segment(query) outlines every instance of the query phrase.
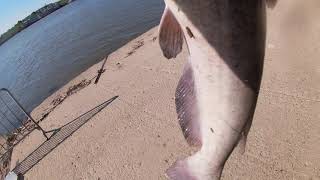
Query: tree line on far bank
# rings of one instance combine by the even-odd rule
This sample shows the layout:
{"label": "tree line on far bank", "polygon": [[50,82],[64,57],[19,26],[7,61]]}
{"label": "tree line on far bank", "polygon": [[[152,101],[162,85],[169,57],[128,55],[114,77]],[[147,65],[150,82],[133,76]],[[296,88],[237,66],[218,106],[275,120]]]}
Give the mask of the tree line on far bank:
{"label": "tree line on far bank", "polygon": [[56,2],[48,4],[34,12],[22,20],[18,21],[14,26],[0,36],[0,45],[1,45],[16,34],[41,19],[60,8],[68,4],[74,0],[60,0]]}

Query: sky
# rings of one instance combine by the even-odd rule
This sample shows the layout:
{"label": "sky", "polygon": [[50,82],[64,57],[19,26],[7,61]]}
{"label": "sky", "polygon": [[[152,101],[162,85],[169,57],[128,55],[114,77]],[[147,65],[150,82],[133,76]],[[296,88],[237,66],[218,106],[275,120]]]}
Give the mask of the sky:
{"label": "sky", "polygon": [[20,20],[21,20],[32,13],[34,11],[40,8],[46,4],[53,3],[51,2],[55,2],[58,0],[0,0],[0,35],[2,34],[12,27]]}

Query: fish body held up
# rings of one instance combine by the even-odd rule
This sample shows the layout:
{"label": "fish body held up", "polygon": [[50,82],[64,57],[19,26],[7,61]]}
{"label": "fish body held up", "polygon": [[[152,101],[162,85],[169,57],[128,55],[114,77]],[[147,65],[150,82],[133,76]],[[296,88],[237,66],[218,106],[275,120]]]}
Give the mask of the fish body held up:
{"label": "fish body held up", "polygon": [[187,141],[190,145],[199,147],[199,151],[183,160],[179,160],[168,169],[166,173],[169,179],[180,180],[216,180],[220,179],[224,165],[237,143],[244,153],[246,138],[250,129],[259,91],[265,51],[266,21],[266,4],[265,0],[165,0],[166,6],[159,28],[159,43],[165,57],[169,59],[174,58],[181,52],[184,40],[186,42],[189,54],[183,73],[176,90],[176,109],[180,126]]}

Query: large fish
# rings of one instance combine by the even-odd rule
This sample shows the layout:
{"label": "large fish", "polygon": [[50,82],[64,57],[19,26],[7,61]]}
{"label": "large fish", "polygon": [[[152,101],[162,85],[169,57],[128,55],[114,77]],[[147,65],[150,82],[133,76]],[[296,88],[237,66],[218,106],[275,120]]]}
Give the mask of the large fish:
{"label": "large fish", "polygon": [[[180,125],[188,143],[199,147],[199,151],[193,155],[183,160],[178,160],[166,173],[170,179],[180,180],[203,180],[220,179],[223,168],[226,161],[236,145],[239,144],[240,148],[244,151],[247,136],[250,129],[258,95],[262,73],[265,50],[265,43],[266,29],[265,25],[266,0],[165,0],[166,6],[160,25],[159,34],[159,43],[165,57],[169,59],[174,58],[181,52],[183,41],[186,41],[188,49],[190,55],[184,68],[183,74],[176,90],[176,108]],[[268,0],[269,6],[274,6],[276,0]]]}

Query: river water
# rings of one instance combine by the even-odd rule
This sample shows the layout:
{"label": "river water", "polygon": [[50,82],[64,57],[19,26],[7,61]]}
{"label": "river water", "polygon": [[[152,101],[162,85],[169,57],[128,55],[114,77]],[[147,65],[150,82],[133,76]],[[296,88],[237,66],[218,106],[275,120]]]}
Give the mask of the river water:
{"label": "river water", "polygon": [[29,112],[46,98],[73,78],[100,60],[106,55],[122,46],[127,42],[160,23],[159,22],[164,6],[163,0],[78,0],[56,11],[27,28],[0,46],[0,88],[8,88]]}

